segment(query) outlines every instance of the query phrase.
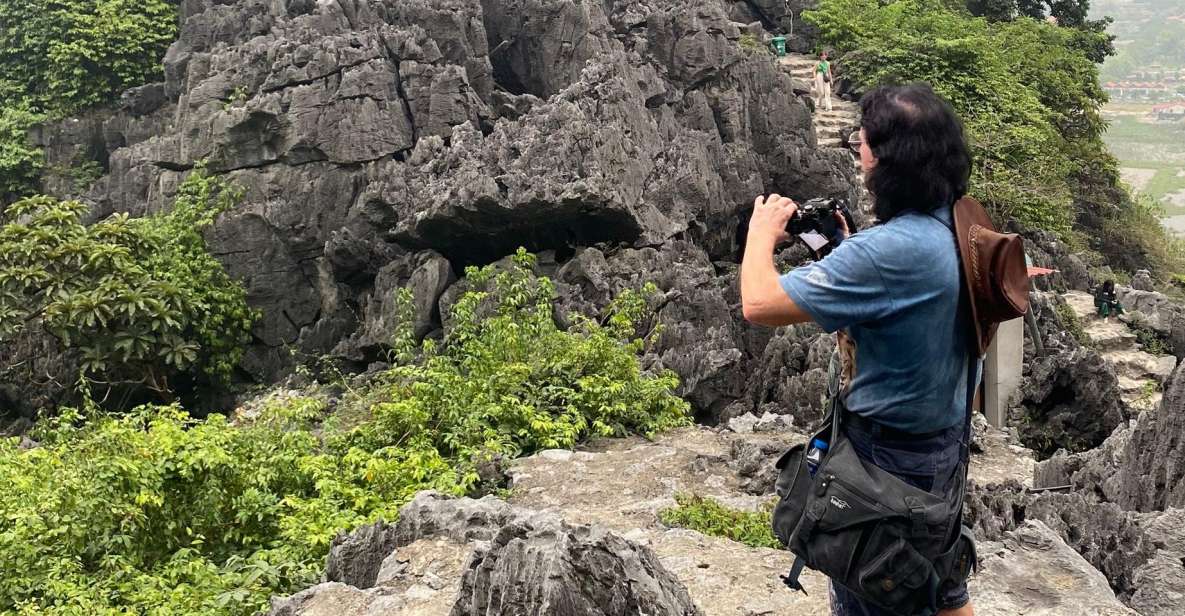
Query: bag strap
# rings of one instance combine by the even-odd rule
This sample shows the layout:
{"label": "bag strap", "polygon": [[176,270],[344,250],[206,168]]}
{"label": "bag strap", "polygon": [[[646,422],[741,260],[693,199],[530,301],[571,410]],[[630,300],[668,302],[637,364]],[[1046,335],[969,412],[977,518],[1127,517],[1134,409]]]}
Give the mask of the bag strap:
{"label": "bag strap", "polygon": [[[978,389],[980,368],[983,359],[970,349],[974,348],[974,341],[970,341],[968,355],[968,370],[966,384],[966,396],[964,434],[961,443],[961,456],[965,467],[969,463],[970,451],[971,428],[975,395]],[[930,210],[927,215],[931,217],[947,228],[954,235],[956,252],[961,263],[963,256],[959,249],[959,244],[956,230],[953,225],[948,223]],[[963,288],[969,285],[961,266],[959,270],[960,284],[960,301],[973,301],[967,293],[963,293]],[[970,306],[965,306],[964,310],[970,312]],[[952,205],[950,209],[952,218],[954,214]]]}

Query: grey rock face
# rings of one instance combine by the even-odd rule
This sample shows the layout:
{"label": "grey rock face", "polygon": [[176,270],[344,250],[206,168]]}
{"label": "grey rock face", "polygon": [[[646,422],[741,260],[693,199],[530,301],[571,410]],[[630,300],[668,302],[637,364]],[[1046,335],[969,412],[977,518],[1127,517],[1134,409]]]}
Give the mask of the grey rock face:
{"label": "grey rock face", "polygon": [[512,523],[502,528],[486,547],[478,548],[469,562],[461,582],[460,595],[450,616],[509,616],[587,614],[596,615],[666,614],[688,616],[701,614],[684,589],[663,567],[650,550],[604,530],[588,527],[571,527],[554,518]]}
{"label": "grey rock face", "polygon": [[[717,417],[724,407],[742,395],[748,360],[738,344],[739,330],[736,312],[724,296],[735,281],[734,276],[720,276],[703,250],[688,242],[674,241],[659,248],[625,249],[607,253],[595,248],[582,249],[556,272],[559,298],[557,305],[561,323],[570,322],[574,313],[597,315],[602,313],[614,296],[626,289],[637,289],[647,282],[654,282],[662,296],[656,310],[656,322],[664,328],[656,345],[643,360],[646,365],[673,370],[683,378],[679,393],[693,403],[702,418]],[[656,324],[644,324],[648,329]]]}
{"label": "grey rock face", "polygon": [[836,344],[834,336],[825,334],[816,326],[808,324],[779,329],[757,358],[747,386],[747,400],[759,410],[792,416],[795,424],[809,429],[823,418],[826,405],[828,367]]}
{"label": "grey rock face", "polygon": [[1136,272],[1131,281],[1131,286],[1133,290],[1143,291],[1147,292],[1154,291],[1155,287],[1154,283],[1151,277],[1151,273],[1147,270],[1140,269]]}
{"label": "grey rock face", "polygon": [[340,534],[333,540],[328,558],[325,578],[331,582],[338,582],[358,588],[369,588],[375,586],[383,561],[397,548],[395,528],[382,522],[374,524],[362,527],[349,534]]}
{"label": "grey rock face", "polygon": [[1124,511],[1113,503],[1104,503],[1085,493],[1026,493],[1017,486],[971,487],[966,503],[967,522],[975,529],[977,537],[991,541],[999,540],[1028,521],[1039,521],[1055,532],[1058,537],[1105,575],[1114,589],[1126,598],[1137,590],[1136,573],[1157,551],[1157,542],[1142,526],[1136,514]]}
{"label": "grey rock face", "polygon": [[1130,601],[1131,606],[1143,614],[1153,616],[1166,616],[1180,612],[1181,605],[1185,605],[1185,509],[1173,509],[1160,513],[1147,514],[1141,517],[1142,527],[1160,549],[1152,558],[1135,572],[1134,581],[1137,588]]}
{"label": "grey rock face", "polygon": [[701,615],[680,583],[663,567],[651,550],[598,527],[567,524],[554,515],[530,513],[489,497],[479,500],[447,498],[432,492],[423,492],[401,510],[399,523],[393,528],[379,523],[335,540],[326,574],[330,581],[289,597],[273,600],[272,616],[311,616],[329,609],[337,614],[387,616],[399,614],[504,615],[510,616],[583,614],[623,616],[637,614]]}
{"label": "grey rock face", "polygon": [[1121,463],[1126,454],[1135,422],[1130,422],[1119,427],[1098,447],[1084,452],[1072,453],[1060,450],[1046,460],[1037,463],[1034,473],[1033,486],[1039,488],[1046,487],[1073,486],[1078,489],[1087,490],[1107,501],[1113,501],[1118,497],[1120,478],[1118,472]]}
{"label": "grey rock face", "polygon": [[[362,365],[380,356],[393,323],[391,292],[400,285],[414,286],[418,334],[439,327],[434,301],[465,265],[492,263],[522,246],[537,252],[554,250],[562,266],[582,248],[595,246],[613,271],[636,266],[657,253],[661,265],[690,269],[670,272],[664,291],[682,293],[663,310],[668,339],[654,360],[677,371],[701,416],[715,417],[744,394],[747,362],[762,350],[748,343],[725,273],[713,263],[735,259],[738,213],[759,193],[853,198],[853,172],[844,152],[817,150],[808,107],[792,93],[790,78],[767,57],[742,53],[731,1],[405,0],[314,2],[307,0],[184,1],[181,34],[164,59],[166,81],[129,92],[117,110],[74,125],[48,127],[40,139],[58,159],[83,155],[100,162],[107,175],[83,192],[99,217],[119,210],[141,215],[164,207],[185,175],[199,160],[246,188],[246,203],[221,218],[209,238],[220,258],[247,287],[249,302],[264,314],[243,367],[259,381],[274,380],[298,357],[331,353]],[[47,189],[62,196],[81,194],[61,178],[48,178]],[[706,327],[709,341],[694,340]]]}
{"label": "grey rock face", "polygon": [[1045,291],[1089,290],[1093,285],[1086,262],[1077,254],[1071,252],[1069,246],[1055,237],[1052,233],[1039,229],[1018,228],[1025,241],[1025,252],[1035,266],[1058,270],[1054,273],[1034,279],[1033,284],[1038,290]]}
{"label": "grey rock face", "polygon": [[1020,438],[1031,448],[1048,456],[1060,448],[1072,451],[1084,451],[1099,445],[1126,419],[1128,411],[1119,396],[1117,376],[1096,351],[1082,346],[1032,360],[1022,384],[1022,405],[1024,414],[1018,427]]}
{"label": "grey rock face", "polygon": [[[984,544],[980,546],[980,571],[970,581],[970,593],[974,599],[976,612],[992,615],[1019,614],[1047,615],[1074,614],[1089,614],[1103,616],[1133,616],[1137,613],[1123,605],[1108,586],[1107,579],[1080,556],[1062,542],[1055,531],[1039,521],[1027,521],[1020,527],[1005,534],[1001,543]],[[1061,582],[1051,586],[1034,581],[1034,577],[1041,579],[1056,578]]]}
{"label": "grey rock face", "polygon": [[1137,289],[1133,279],[1133,287],[1117,286],[1117,296],[1128,312],[1130,319],[1153,330],[1167,340],[1172,352],[1180,359],[1185,357],[1185,307],[1163,294],[1149,289],[1145,290]]}
{"label": "grey rock face", "polygon": [[1142,415],[1133,431],[1120,464],[1115,501],[1125,508],[1140,511],[1159,511],[1172,507],[1185,508],[1185,366],[1179,366],[1166,386],[1161,404],[1157,411]]}

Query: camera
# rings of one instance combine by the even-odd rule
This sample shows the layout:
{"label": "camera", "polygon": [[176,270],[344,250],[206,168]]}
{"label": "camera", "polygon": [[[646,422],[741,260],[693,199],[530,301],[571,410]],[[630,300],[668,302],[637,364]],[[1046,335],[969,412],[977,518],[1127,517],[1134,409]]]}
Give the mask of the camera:
{"label": "camera", "polygon": [[841,212],[846,213],[847,209],[845,205],[837,199],[825,198],[813,198],[799,205],[796,214],[787,222],[786,231],[793,236],[799,236],[810,231],[814,231],[828,239],[834,238],[839,230],[839,226],[834,213]]}
{"label": "camera", "polygon": [[[828,198],[814,198],[800,204],[796,213],[788,222],[786,228],[787,233],[803,242],[820,257],[828,253],[842,241],[839,224],[835,217],[836,212],[841,213],[847,222],[848,228],[853,234],[857,228],[846,203],[840,199]],[[743,258],[750,217],[752,213],[752,209],[742,212],[737,228],[736,239],[738,250],[736,257],[738,264]]]}
{"label": "camera", "polygon": [[839,199],[827,198],[814,198],[800,204],[795,214],[788,222],[786,228],[787,233],[800,239],[820,257],[826,255],[842,241],[841,233],[842,229],[836,217],[837,212],[843,216],[850,231],[855,232],[856,226],[846,203]]}

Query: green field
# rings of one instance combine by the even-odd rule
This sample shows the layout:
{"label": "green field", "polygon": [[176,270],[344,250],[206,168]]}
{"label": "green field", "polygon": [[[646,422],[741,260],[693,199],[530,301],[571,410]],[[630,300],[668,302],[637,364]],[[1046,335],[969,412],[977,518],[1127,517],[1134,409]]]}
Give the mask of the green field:
{"label": "green field", "polygon": [[1135,190],[1153,197],[1164,204],[1167,215],[1174,216],[1185,215],[1185,123],[1161,124],[1140,121],[1144,111],[1151,108],[1130,105],[1108,107],[1109,128],[1104,140],[1120,162],[1126,178]]}

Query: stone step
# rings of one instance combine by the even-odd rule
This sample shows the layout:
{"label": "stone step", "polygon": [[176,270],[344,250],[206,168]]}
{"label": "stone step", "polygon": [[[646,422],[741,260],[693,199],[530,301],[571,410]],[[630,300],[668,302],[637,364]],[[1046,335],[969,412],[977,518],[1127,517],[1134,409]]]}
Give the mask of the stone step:
{"label": "stone step", "polygon": [[1143,392],[1147,386],[1147,383],[1151,383],[1155,384],[1155,381],[1151,381],[1146,379],[1138,379],[1130,378],[1121,374],[1118,378],[1119,386],[1121,391],[1126,394],[1137,393]]}
{"label": "stone step", "polygon": [[857,111],[849,111],[837,106],[836,102],[833,97],[832,110],[829,111],[824,108],[816,110],[816,119],[834,122],[843,122],[858,123],[860,115]]}
{"label": "stone step", "polygon": [[837,137],[846,137],[852,132],[852,127],[844,125],[838,126],[822,126],[816,125],[815,129],[817,134],[824,134],[824,133],[833,135]]}
{"label": "stone step", "polygon": [[1093,295],[1080,291],[1071,291],[1064,294],[1062,297],[1073,310],[1076,315],[1081,319],[1086,318],[1093,318],[1096,311]]}
{"label": "stone step", "polygon": [[1093,342],[1096,348],[1101,351],[1109,351],[1134,349],[1136,345],[1136,336],[1122,323],[1116,320],[1103,321],[1092,316],[1088,322],[1084,324],[1084,331]]}
{"label": "stone step", "polygon": [[1104,359],[1115,366],[1117,375],[1136,380],[1154,380],[1159,383],[1165,382],[1175,369],[1176,359],[1171,356],[1158,357],[1140,350],[1112,350],[1101,353]]}

